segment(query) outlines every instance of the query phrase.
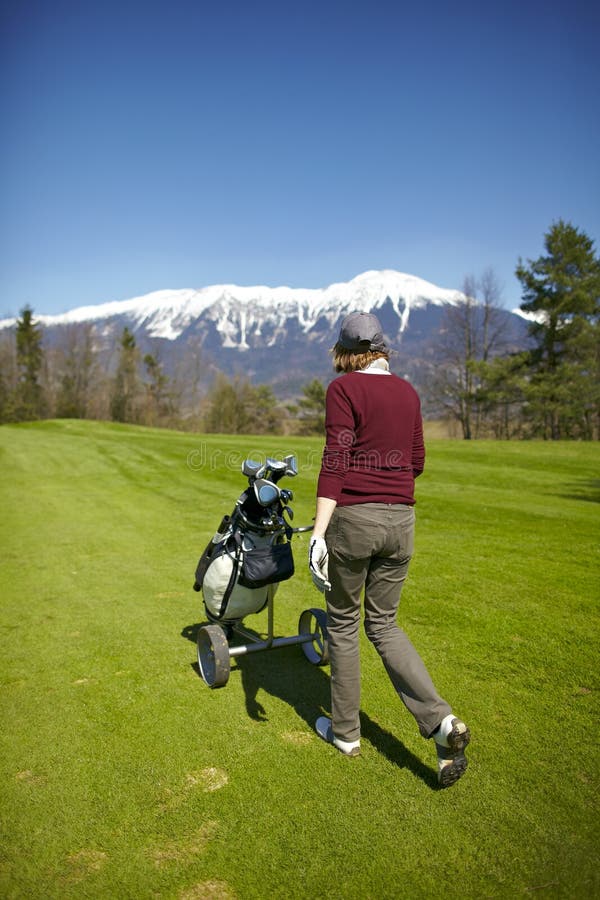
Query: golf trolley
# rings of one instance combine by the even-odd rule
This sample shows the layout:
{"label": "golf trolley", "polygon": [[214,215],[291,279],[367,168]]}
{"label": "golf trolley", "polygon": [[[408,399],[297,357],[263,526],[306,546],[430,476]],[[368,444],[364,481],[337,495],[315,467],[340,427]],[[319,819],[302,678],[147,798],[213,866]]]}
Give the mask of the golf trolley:
{"label": "golf trolley", "polygon": [[[197,636],[197,651],[199,671],[205,683],[211,688],[223,687],[229,679],[231,658],[259,651],[300,644],[307,659],[314,665],[325,665],[328,661],[327,634],[327,618],[324,610],[316,608],[305,609],[300,615],[297,636],[274,637],[274,597],[280,583],[295,574],[290,540],[294,534],[311,531],[313,526],[292,527],[293,513],[289,503],[293,498],[293,491],[278,487],[282,476],[295,477],[298,473],[296,457],[290,454],[280,461],[269,457],[262,463],[247,458],[240,469],[248,480],[248,486],[238,499],[231,515],[224,516],[217,531],[205,549],[196,568],[194,590],[202,591],[205,611],[210,624],[200,626]],[[244,627],[243,620],[246,615],[262,611],[267,608],[267,632],[264,638]]]}

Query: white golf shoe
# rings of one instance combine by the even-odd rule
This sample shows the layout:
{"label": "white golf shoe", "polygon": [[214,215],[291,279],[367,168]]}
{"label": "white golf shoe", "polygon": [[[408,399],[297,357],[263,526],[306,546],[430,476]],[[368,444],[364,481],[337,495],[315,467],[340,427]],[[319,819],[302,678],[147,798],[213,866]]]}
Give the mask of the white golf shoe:
{"label": "white golf shoe", "polygon": [[322,739],[336,747],[341,753],[347,756],[355,757],[360,755],[360,741],[348,742],[340,740],[333,735],[332,725],[331,720],[327,717],[323,716],[318,718],[315,726],[317,733]]}

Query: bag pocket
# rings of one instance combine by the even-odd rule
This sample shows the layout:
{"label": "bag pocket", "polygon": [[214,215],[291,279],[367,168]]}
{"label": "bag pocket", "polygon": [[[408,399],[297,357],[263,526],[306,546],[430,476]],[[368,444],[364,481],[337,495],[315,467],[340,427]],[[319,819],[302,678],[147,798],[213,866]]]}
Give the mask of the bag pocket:
{"label": "bag pocket", "polygon": [[244,551],[241,570],[238,581],[240,585],[251,588],[257,588],[273,583],[277,583],[289,579],[294,573],[294,564],[291,543],[287,542],[254,548]]}

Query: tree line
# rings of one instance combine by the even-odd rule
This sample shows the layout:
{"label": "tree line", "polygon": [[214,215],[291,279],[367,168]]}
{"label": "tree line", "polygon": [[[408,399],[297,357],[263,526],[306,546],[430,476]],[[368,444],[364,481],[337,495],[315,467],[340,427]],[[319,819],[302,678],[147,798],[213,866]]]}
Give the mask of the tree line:
{"label": "tree line", "polygon": [[521,311],[528,317],[529,347],[507,353],[502,313],[498,303],[498,287],[492,273],[488,271],[479,280],[468,278],[464,286],[466,301],[447,310],[438,349],[435,371],[426,394],[444,415],[458,423],[464,438],[493,436],[498,438],[533,437],[548,439],[598,439],[600,435],[600,331],[599,327],[600,265],[593,243],[586,233],[559,219],[544,236],[545,254],[534,260],[519,261],[515,274],[522,287]]}
{"label": "tree line", "polygon": [[[418,385],[428,411],[436,416],[454,421],[465,439],[480,437],[566,439],[598,439],[600,435],[600,343],[599,334],[600,264],[591,239],[577,228],[559,219],[544,236],[545,254],[535,260],[519,261],[515,274],[522,286],[521,310],[528,318],[529,347],[511,348],[507,327],[507,315],[500,305],[500,290],[493,272],[488,269],[480,278],[468,277],[463,287],[464,300],[446,309],[433,359]],[[0,333],[0,422],[17,422],[49,417],[88,418],[221,433],[324,434],[325,385],[317,378],[303,386],[297,402],[282,404],[268,385],[253,386],[247,379],[217,374],[207,392],[194,392],[196,377],[186,369],[185,381],[168,375],[157,352],[142,354],[131,331],[124,329],[109,373],[95,343],[91,324],[70,326],[63,334],[61,344],[44,349],[42,329],[28,306],[22,310],[13,332]]]}
{"label": "tree line", "polygon": [[295,403],[282,404],[268,385],[254,386],[246,379],[237,376],[231,379],[219,372],[206,393],[190,391],[188,382],[194,382],[193,374],[184,382],[167,374],[157,352],[142,354],[131,331],[126,326],[120,336],[116,362],[110,374],[96,346],[92,326],[88,324],[70,326],[63,332],[59,345],[44,349],[43,332],[30,307],[25,307],[18,316],[14,332],[0,333],[0,423],[29,421],[52,417],[109,420],[126,423],[223,433],[287,433],[308,434],[323,431],[325,386],[316,379],[303,387],[300,399]]}

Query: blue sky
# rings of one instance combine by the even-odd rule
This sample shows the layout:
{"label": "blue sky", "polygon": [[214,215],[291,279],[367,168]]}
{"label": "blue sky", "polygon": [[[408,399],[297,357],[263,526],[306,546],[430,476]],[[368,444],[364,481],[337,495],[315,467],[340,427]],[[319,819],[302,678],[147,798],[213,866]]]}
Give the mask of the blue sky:
{"label": "blue sky", "polygon": [[165,288],[197,287],[220,282],[317,287],[349,279],[370,268],[396,268],[450,288],[460,288],[464,276],[492,266],[503,285],[506,306],[518,305],[521,293],[513,272],[519,257],[534,258],[542,254],[544,233],[558,217],[574,223],[598,243],[600,236],[599,11],[591,2],[448,3],[328,2],[136,2],[105,0],[4,0],[1,7],[0,100],[4,136],[0,144],[1,207],[0,218],[0,315],[15,313],[27,302],[39,313],[62,312],[79,305],[122,299]]}

